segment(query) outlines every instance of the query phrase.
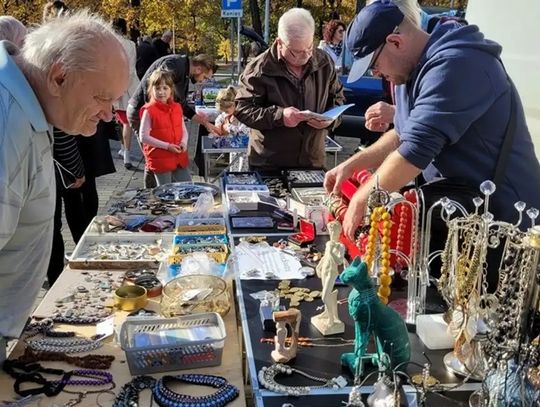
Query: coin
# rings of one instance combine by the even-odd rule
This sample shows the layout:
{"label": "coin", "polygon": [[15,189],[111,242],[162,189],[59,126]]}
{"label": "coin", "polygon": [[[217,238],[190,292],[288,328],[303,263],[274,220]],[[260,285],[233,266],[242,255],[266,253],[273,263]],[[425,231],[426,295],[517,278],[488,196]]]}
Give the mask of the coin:
{"label": "coin", "polygon": [[312,298],[316,298],[320,296],[321,294],[321,292],[319,291],[313,291],[309,293],[309,296]]}
{"label": "coin", "polygon": [[292,292],[296,292],[301,291],[301,288],[297,287],[294,287],[290,288],[291,293]]}
{"label": "coin", "polygon": [[291,300],[289,305],[291,306],[289,307],[296,307],[300,305],[301,304],[297,301]]}
{"label": "coin", "polygon": [[303,299],[308,302],[311,302],[315,299],[312,297],[308,296]]}

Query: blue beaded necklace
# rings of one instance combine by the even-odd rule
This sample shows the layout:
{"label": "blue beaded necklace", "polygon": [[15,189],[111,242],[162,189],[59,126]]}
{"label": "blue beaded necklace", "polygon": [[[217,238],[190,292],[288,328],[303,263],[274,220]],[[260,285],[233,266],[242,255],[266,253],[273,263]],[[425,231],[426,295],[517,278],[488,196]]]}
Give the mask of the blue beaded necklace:
{"label": "blue beaded necklace", "polygon": [[[173,376],[164,376],[158,380],[153,389],[154,398],[161,407],[222,407],[238,397],[239,393],[238,389],[222,377],[210,375],[196,374],[184,374]],[[181,394],[172,391],[167,385],[174,381],[178,381],[191,384],[209,386],[218,389],[215,393],[205,396],[193,396]]]}

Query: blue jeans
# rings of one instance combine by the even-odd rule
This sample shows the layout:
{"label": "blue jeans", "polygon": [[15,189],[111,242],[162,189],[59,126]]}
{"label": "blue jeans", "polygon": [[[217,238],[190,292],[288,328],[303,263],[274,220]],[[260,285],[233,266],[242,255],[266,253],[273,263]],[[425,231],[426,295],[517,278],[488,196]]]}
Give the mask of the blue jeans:
{"label": "blue jeans", "polygon": [[175,182],[181,182],[185,181],[190,182],[192,181],[189,169],[187,168],[178,168],[175,170],[170,172],[162,173],[154,173],[155,178],[158,186],[168,183]]}

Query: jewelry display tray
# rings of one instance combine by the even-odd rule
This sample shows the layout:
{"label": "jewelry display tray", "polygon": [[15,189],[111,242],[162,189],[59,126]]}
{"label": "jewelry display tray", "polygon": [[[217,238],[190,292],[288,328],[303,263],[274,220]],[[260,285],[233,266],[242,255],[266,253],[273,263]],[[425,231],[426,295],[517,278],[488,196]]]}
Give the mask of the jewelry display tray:
{"label": "jewelry display tray", "polygon": [[119,336],[121,347],[125,352],[131,374],[136,375],[220,365],[226,336],[226,330],[223,320],[218,313],[201,313],[166,319],[162,318],[142,317],[128,318],[121,327]]}
{"label": "jewelry display tray", "polygon": [[[115,270],[113,269],[159,268],[160,262],[166,259],[171,252],[172,244],[174,233],[133,233],[131,234],[84,234],[76,247],[69,260],[69,267],[76,269],[92,269],[97,270],[108,269]],[[154,255],[148,255],[143,258],[137,259],[132,258],[116,259],[109,259],[89,257],[87,253],[91,250],[92,245],[101,244],[107,244],[112,246],[129,244],[133,244],[153,246],[160,246],[160,252]]]}

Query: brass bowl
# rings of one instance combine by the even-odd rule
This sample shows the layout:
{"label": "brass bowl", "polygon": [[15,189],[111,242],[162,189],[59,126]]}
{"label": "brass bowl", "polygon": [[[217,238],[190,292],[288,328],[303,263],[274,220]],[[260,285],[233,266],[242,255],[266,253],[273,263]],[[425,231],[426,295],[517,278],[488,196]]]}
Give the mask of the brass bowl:
{"label": "brass bowl", "polygon": [[136,285],[126,285],[117,289],[114,294],[114,303],[116,307],[122,310],[127,311],[133,311],[142,308],[146,305],[147,301],[147,290],[143,287]]}

